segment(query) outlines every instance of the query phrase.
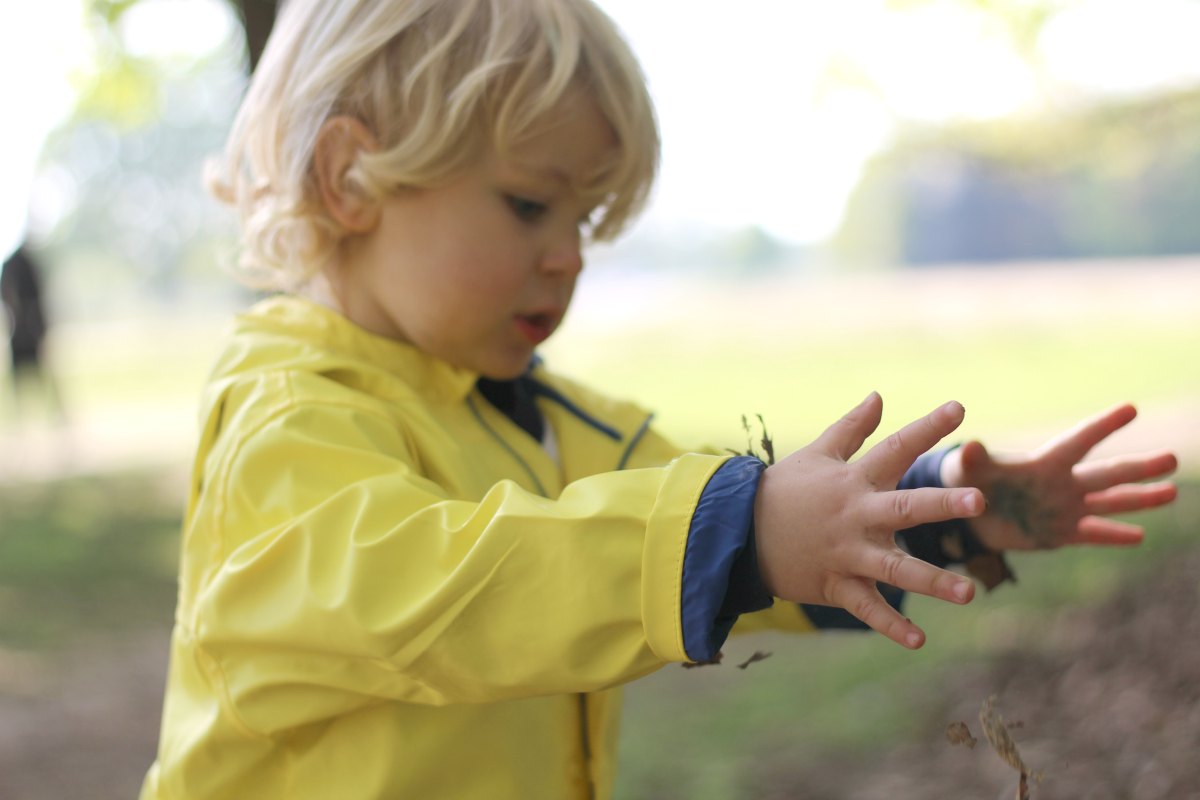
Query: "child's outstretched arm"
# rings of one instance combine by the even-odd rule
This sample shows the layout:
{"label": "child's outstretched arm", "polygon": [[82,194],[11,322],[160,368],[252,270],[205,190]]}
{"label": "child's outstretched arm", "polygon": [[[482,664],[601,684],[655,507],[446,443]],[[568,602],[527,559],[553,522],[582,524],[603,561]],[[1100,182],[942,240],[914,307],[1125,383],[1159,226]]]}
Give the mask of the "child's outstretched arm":
{"label": "child's outstretched arm", "polygon": [[877,581],[959,604],[972,599],[975,587],[970,580],[911,556],[896,546],[894,531],[925,523],[978,515],[984,511],[984,496],[975,488],[895,490],[897,484],[915,459],[959,426],[965,413],[961,405],[951,402],[893,434],[854,463],[847,463],[880,424],[882,399],[875,392],[812,443],[764,471],[755,501],[754,522],[759,567],[764,585],[772,595],[791,601],[842,607],[873,629],[912,649],[924,643],[924,632],[887,603],[874,586]]}
{"label": "child's outstretched arm", "polygon": [[1137,417],[1134,406],[1122,403],[1088,419],[1030,453],[1011,456],[994,456],[975,440],[948,454],[941,465],[944,485],[981,488],[989,503],[985,514],[971,521],[971,528],[983,545],[994,551],[1013,549],[1049,549],[1070,544],[1135,545],[1142,540],[1144,532],[1141,526],[1111,519],[1110,515],[1158,507],[1175,500],[1177,488],[1171,481],[1140,483],[1169,475],[1177,468],[1177,457],[1167,450],[1084,463],[1083,459],[1095,446]]}

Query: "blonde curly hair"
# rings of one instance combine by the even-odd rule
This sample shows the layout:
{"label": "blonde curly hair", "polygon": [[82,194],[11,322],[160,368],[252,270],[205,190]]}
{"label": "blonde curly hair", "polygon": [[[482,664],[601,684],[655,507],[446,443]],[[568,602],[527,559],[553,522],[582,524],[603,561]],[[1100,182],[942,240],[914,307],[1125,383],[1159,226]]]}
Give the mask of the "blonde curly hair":
{"label": "blonde curly hair", "polygon": [[502,153],[531,133],[570,91],[583,90],[613,127],[618,152],[589,188],[604,199],[592,220],[591,238],[611,240],[642,210],[658,168],[659,133],[641,68],[612,21],[589,0],[287,0],[235,120],[223,155],[209,164],[208,187],[218,198],[236,207],[243,224],[239,276],[254,287],[279,290],[296,289],[321,269],[345,233],[320,202],[314,168],[314,149],[323,123],[342,114],[360,119],[377,139],[379,150],[362,154],[348,176],[366,193],[379,198],[399,187],[432,187],[451,178],[490,146]]}

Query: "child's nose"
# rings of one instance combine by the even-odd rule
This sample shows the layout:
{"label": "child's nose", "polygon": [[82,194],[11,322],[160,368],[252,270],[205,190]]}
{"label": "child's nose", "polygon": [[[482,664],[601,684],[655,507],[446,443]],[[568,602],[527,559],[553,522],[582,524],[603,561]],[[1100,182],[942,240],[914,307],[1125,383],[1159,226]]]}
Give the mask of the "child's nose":
{"label": "child's nose", "polygon": [[543,255],[542,264],[542,270],[549,274],[560,274],[570,277],[577,275],[583,268],[582,246],[579,234],[576,230],[569,236],[560,237],[549,246]]}

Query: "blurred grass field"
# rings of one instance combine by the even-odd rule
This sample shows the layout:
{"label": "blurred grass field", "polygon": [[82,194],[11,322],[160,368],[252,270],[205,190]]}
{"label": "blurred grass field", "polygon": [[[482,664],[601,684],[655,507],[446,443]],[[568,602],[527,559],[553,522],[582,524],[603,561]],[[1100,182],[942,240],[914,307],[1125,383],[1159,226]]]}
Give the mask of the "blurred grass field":
{"label": "blurred grass field", "polygon": [[[545,353],[550,366],[656,410],[661,428],[680,443],[746,448],[741,416],[762,413],[780,455],[802,446],[873,389],[885,396],[885,432],[953,397],[969,412],[961,433],[1002,449],[1033,447],[1046,435],[1119,401],[1135,401],[1143,416],[1114,438],[1110,451],[1176,447],[1182,458],[1184,494],[1174,507],[1138,516],[1151,530],[1147,545],[1132,551],[1078,550],[1013,558],[1020,580],[959,610],[914,597],[907,612],[930,633],[926,648],[911,654],[875,636],[733,638],[727,645],[725,666],[691,670],[669,667],[628,689],[617,798],[736,798],[764,765],[805,761],[835,750],[863,751],[904,734],[920,711],[920,688],[949,666],[979,660],[1015,644],[1033,646],[1054,636],[1059,611],[1092,603],[1193,543],[1200,512],[1200,262],[1151,262],[1100,267],[958,271],[832,280],[680,283],[662,278],[599,274],[584,283],[570,321]],[[11,665],[24,653],[50,659],[87,639],[134,630],[161,630],[164,636],[172,615],[177,535],[198,394],[228,315],[159,315],[108,326],[61,326],[51,350],[68,418],[64,428],[36,419],[19,425],[10,408],[0,424],[0,696],[11,689]],[[758,649],[775,655],[742,671],[734,667]]]}
{"label": "blurred grass field", "polygon": [[743,447],[740,416],[762,413],[782,454],[804,445],[874,389],[886,403],[881,432],[896,428],[952,398],[968,408],[961,435],[980,437],[1002,449],[1034,447],[1042,438],[1118,402],[1134,401],[1144,413],[1128,432],[1155,430],[1162,446],[1200,441],[1200,260],[1083,265],[929,270],[834,279],[810,278],[688,284],[667,281],[629,288],[607,275],[596,281],[599,297],[588,297],[586,284],[581,287],[582,308],[548,350],[549,364],[623,396],[631,396],[659,414],[658,425],[682,443]]}

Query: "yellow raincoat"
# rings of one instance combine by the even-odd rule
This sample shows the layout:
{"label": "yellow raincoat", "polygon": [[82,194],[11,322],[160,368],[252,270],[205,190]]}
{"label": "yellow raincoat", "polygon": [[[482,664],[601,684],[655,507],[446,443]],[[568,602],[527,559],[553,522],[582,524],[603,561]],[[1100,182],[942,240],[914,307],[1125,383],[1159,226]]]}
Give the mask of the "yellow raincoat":
{"label": "yellow raincoat", "polygon": [[[184,528],[180,582],[159,754],[144,783],[141,798],[342,799],[360,798],[605,798],[611,792],[620,685],[669,663],[711,656],[728,627],[685,644],[685,626],[711,627],[712,619],[687,622],[684,558],[700,497],[729,456],[681,453],[649,428],[649,416],[632,405],[611,401],[537,368],[533,373],[545,391],[538,404],[557,442],[558,460],[478,394],[475,377],[402,344],[372,335],[304,299],[280,297],[262,303],[241,317],[204,398],[203,425]],[[787,603],[738,625],[810,629],[804,615]]]}

